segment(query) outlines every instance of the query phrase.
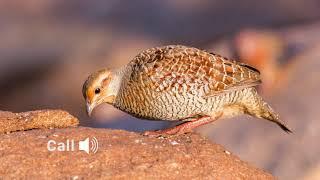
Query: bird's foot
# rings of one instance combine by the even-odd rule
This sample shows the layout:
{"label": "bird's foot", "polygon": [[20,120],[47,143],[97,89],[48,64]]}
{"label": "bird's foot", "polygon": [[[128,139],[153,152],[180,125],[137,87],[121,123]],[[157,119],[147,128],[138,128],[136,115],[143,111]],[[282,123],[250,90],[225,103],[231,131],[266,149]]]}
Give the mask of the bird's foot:
{"label": "bird's foot", "polygon": [[184,122],[183,124],[170,128],[165,129],[161,130],[147,131],[146,130],[143,134],[144,136],[155,137],[165,137],[177,135],[188,133],[192,132],[192,129],[186,129],[181,127],[181,125],[185,124]]}
{"label": "bird's foot", "polygon": [[174,127],[162,130],[150,131],[145,131],[143,134],[143,135],[151,137],[161,137],[159,136],[165,137],[175,135],[179,135],[189,133],[193,131],[193,129],[202,125],[210,123],[216,120],[217,118],[216,116],[216,118],[208,116],[204,116],[206,117],[203,117],[196,119],[195,120],[186,122]]}

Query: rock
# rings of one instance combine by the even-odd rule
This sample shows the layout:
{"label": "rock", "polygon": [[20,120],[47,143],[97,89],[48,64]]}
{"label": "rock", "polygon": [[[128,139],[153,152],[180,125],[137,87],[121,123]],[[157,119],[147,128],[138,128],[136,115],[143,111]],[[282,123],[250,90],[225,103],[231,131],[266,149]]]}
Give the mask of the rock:
{"label": "rock", "polygon": [[8,133],[16,131],[28,130],[32,129],[53,128],[61,128],[73,126],[77,126],[79,123],[78,119],[69,114],[68,112],[60,110],[40,110],[36,111],[32,111],[20,113],[14,113],[6,111],[0,111],[0,133]]}
{"label": "rock", "polygon": [[[17,178],[25,178],[29,179],[43,177],[55,179],[86,178],[96,179],[97,178],[106,178],[127,179],[131,178],[152,179],[166,178],[175,179],[187,178],[212,179],[274,179],[273,176],[244,162],[221,146],[210,142],[206,139],[196,134],[191,134],[166,138],[152,138],[143,136],[137,133],[120,130],[99,129],[93,128],[80,127],[78,128],[54,129],[47,129],[15,132],[10,134],[2,134],[0,140],[1,147],[0,150],[0,177]],[[91,138],[95,137],[99,143],[99,147],[97,153],[78,151],[78,141],[86,139],[87,137]],[[74,140],[75,144],[75,150],[62,152],[60,151],[48,151],[47,146],[49,140],[54,140],[56,143]]]}

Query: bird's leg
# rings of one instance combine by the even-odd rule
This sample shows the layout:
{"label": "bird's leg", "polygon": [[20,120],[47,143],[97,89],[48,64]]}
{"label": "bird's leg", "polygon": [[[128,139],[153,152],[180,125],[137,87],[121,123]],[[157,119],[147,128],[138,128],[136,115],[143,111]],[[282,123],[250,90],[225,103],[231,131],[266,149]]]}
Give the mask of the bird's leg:
{"label": "bird's leg", "polygon": [[194,119],[190,121],[188,121],[174,127],[161,130],[151,131],[145,131],[142,135],[156,137],[163,136],[174,135],[178,135],[187,133],[192,132],[193,129],[198,127],[212,122],[216,120],[223,115],[220,112],[218,115],[214,116],[204,116],[200,118]]}

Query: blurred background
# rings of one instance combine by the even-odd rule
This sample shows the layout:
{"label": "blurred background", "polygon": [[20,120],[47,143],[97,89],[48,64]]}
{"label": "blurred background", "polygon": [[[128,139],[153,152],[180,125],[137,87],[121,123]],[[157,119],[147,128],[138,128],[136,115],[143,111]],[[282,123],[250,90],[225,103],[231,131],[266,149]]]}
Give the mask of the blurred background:
{"label": "blurred background", "polygon": [[320,124],[319,97],[320,87],[320,0],[271,0],[267,1],[245,0],[238,1],[226,0],[143,0],[139,1],[103,0],[34,0],[24,1],[16,0],[2,1],[0,3],[0,109],[16,112],[50,108],[60,108],[68,111],[79,118],[83,126],[124,129],[134,131],[141,131],[168,127],[169,123],[138,120],[108,105],[99,107],[100,115],[94,120],[87,117],[81,91],[83,82],[90,73],[104,67],[116,68],[125,64],[141,51],[151,47],[172,44],[182,44],[208,50],[230,58],[239,59],[256,67],[261,70],[263,82],[259,89],[263,96],[274,108],[295,132],[289,135],[284,133],[274,124],[245,116],[238,118],[219,121],[198,129],[199,132],[230,150],[242,159],[268,171],[281,179],[320,179],[320,132],[318,128]]}

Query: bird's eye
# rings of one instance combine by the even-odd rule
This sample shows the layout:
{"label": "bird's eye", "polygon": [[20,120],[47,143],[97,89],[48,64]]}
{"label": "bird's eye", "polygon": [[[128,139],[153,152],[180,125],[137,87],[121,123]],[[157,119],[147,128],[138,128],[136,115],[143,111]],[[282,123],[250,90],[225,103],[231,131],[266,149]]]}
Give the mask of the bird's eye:
{"label": "bird's eye", "polygon": [[96,88],[95,90],[95,94],[99,94],[101,90],[99,89],[101,88]]}

